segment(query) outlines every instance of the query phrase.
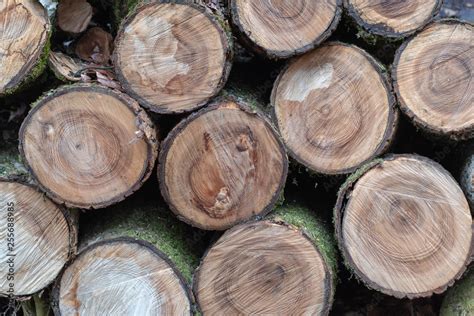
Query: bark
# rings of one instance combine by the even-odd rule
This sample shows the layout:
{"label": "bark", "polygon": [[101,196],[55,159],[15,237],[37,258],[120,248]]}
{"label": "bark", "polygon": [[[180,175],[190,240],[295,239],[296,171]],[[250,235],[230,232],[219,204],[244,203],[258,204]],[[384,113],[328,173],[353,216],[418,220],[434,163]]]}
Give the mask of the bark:
{"label": "bark", "polygon": [[290,62],[277,79],[274,85],[271,98],[275,121],[291,156],[301,164],[318,174],[335,175],[351,173],[365,163],[387,151],[394,137],[398,122],[398,113],[390,81],[384,68],[374,58],[355,46],[336,42],[331,42]]}
{"label": "bark", "polygon": [[465,152],[465,158],[462,165],[460,181],[461,186],[467,198],[470,205],[472,211],[474,212],[474,144],[471,144],[469,149]]}
{"label": "bark", "polygon": [[[203,106],[222,89],[226,82],[231,68],[233,53],[232,35],[224,17],[218,10],[213,10],[206,6],[185,1],[160,1],[138,6],[130,12],[122,23],[115,41],[115,50],[113,56],[113,61],[118,78],[127,93],[148,109],[158,113],[165,114],[189,112]],[[148,32],[151,27],[157,32]],[[135,69],[142,69],[139,75]]]}
{"label": "bark", "polygon": [[20,154],[18,150],[17,143],[11,140],[2,139],[0,146],[0,178],[11,180],[20,180],[24,182],[31,182],[28,172],[21,160]]}
{"label": "bark", "polygon": [[430,159],[415,155],[393,155],[369,163],[350,176],[339,192],[334,214],[338,243],[346,264],[368,287],[399,298],[408,298],[427,297],[435,293],[442,293],[460,277],[471,261],[472,247],[472,218],[468,204],[459,186],[448,172],[440,165]]}
{"label": "bark", "polygon": [[258,1],[253,3],[237,0],[229,0],[229,7],[233,28],[238,37],[245,46],[256,53],[272,59],[283,59],[302,54],[315,48],[330,36],[336,28],[342,14],[342,0],[309,1],[303,0],[296,1],[290,5],[284,2],[272,2]]}
{"label": "bark", "polygon": [[296,314],[327,315],[332,305],[336,281],[336,255],[332,237],[310,210],[294,205],[287,205],[277,210],[262,221],[245,223],[234,227],[226,232],[206,253],[194,277],[194,292],[202,312],[206,314],[222,313],[233,314]]}
{"label": "bark", "polygon": [[242,221],[258,216],[264,216],[274,207],[281,195],[286,178],[288,166],[286,153],[278,135],[272,126],[259,111],[260,105],[243,96],[226,93],[205,108],[189,116],[175,127],[164,141],[160,152],[158,174],[162,194],[172,210],[180,219],[193,226],[208,230],[224,230]]}
{"label": "bark", "polygon": [[173,218],[167,209],[149,202],[129,201],[89,217],[81,232],[78,258],[64,271],[53,290],[53,308],[56,315],[76,313],[83,314],[98,314],[115,312],[125,314],[135,311],[142,315],[149,314],[191,314],[195,309],[193,296],[188,286],[193,272],[198,263],[199,249],[187,239],[193,232],[189,227]]}
{"label": "bark", "polygon": [[[3,21],[3,26],[0,30],[0,33],[4,34],[0,43],[0,98],[20,92],[36,79],[45,70],[50,48],[50,42],[51,25],[46,11],[40,4],[33,1],[17,0],[8,2],[0,8],[0,17]],[[21,55],[16,53],[20,51]]]}
{"label": "bark", "polygon": [[472,269],[458,282],[457,282],[453,288],[449,289],[443,301],[441,308],[440,316],[446,316],[470,315],[474,314],[474,269]]}
{"label": "bark", "polygon": [[424,30],[408,40],[398,49],[393,66],[392,74],[394,85],[394,89],[397,95],[401,110],[418,127],[430,134],[455,140],[468,139],[474,137],[474,113],[471,108],[474,101],[474,94],[466,92],[471,90],[471,74],[474,68],[474,63],[469,53],[471,44],[465,39],[474,37],[474,26],[470,23],[449,19],[445,19],[430,24]]}
{"label": "bark", "polygon": [[119,202],[137,190],[149,176],[153,169],[157,155],[158,142],[155,127],[145,112],[133,99],[122,93],[103,87],[85,84],[68,85],[49,92],[37,101],[22,125],[19,138],[21,155],[29,171],[42,190],[52,199],[67,206],[83,208],[101,208]]}

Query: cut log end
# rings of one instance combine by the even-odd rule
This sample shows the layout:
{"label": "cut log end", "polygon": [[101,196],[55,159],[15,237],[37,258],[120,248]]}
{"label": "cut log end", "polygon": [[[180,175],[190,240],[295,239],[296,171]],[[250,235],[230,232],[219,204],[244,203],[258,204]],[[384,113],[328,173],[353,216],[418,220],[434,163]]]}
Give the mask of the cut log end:
{"label": "cut log end", "polygon": [[157,154],[157,140],[153,124],[135,101],[123,94],[106,88],[90,85],[63,86],[39,100],[23,123],[20,132],[20,151],[26,164],[44,191],[57,202],[80,208],[99,208],[118,202],[138,189],[152,171]]}
{"label": "cut log end", "polygon": [[251,111],[239,101],[224,99],[211,105],[191,116],[176,127],[165,140],[160,156],[159,176],[162,193],[173,211],[181,218],[192,225],[202,229],[223,230],[241,221],[269,212],[280,196],[286,178],[288,163],[283,146],[271,125],[261,116]]}
{"label": "cut log end", "polygon": [[126,91],[143,105],[155,112],[162,113],[178,113],[190,111],[202,106],[212,97],[217,94],[226,82],[230,68],[231,46],[229,37],[215,17],[205,9],[197,5],[193,5],[162,3],[153,3],[139,7],[123,24],[118,34],[114,56],[114,64],[118,77]]}
{"label": "cut log end", "polygon": [[294,158],[315,172],[326,174],[341,174],[351,172],[368,160],[382,153],[389,145],[395,131],[398,115],[388,79],[376,61],[359,48],[341,43],[330,43],[297,59],[284,70],[275,83],[271,100],[274,107],[276,121],[286,146]]}
{"label": "cut log end", "polygon": [[140,315],[192,315],[192,307],[189,290],[168,259],[160,252],[148,243],[125,238],[99,242],[81,252],[75,261],[66,269],[61,278],[59,294],[57,298],[60,314],[65,315],[102,315],[106,314],[127,315],[131,314]]}
{"label": "cut log end", "polygon": [[303,53],[313,48],[327,38],[337,26],[341,15],[340,0],[313,1],[309,0],[301,0],[289,2],[280,0],[264,1],[232,0],[231,7],[232,21],[239,34],[243,36],[246,43],[257,52],[272,58],[286,58]]}
{"label": "cut log end", "polygon": [[441,293],[461,275],[470,261],[472,234],[472,219],[468,204],[462,190],[449,173],[435,162],[423,157],[412,155],[396,155],[376,163],[369,169],[353,176],[341,190],[336,208],[336,223],[340,247],[347,262],[361,280],[371,287],[393,296],[414,298],[430,296],[434,293]]}
{"label": "cut log end", "polygon": [[76,230],[71,226],[72,222],[68,220],[66,211],[59,208],[33,187],[20,183],[0,180],[0,209],[1,213],[0,222],[1,231],[0,235],[2,254],[5,263],[0,266],[0,295],[7,296],[11,294],[15,296],[22,296],[34,294],[52,283],[75,250]]}
{"label": "cut log end", "polygon": [[399,38],[407,36],[429,23],[439,10],[442,0],[413,0],[393,1],[379,0],[375,1],[369,0],[344,0],[344,4],[349,14],[356,22],[370,33],[393,38]]}
{"label": "cut log end", "polygon": [[90,22],[93,15],[93,9],[91,5],[85,0],[60,0],[57,10],[57,22],[60,29],[66,32],[73,33],[80,33],[85,31]]}
{"label": "cut log end", "polygon": [[58,79],[62,81],[70,81],[77,82],[81,80],[80,74],[79,72],[87,66],[87,64],[77,59],[75,59],[61,52],[51,52],[48,57],[48,64],[50,68]]}
{"label": "cut log end", "polygon": [[34,69],[43,61],[41,60],[42,54],[49,40],[50,26],[49,19],[45,10],[39,2],[28,0],[14,0],[0,2],[0,96],[12,93],[24,83],[26,82],[29,77],[37,75]]}
{"label": "cut log end", "polygon": [[474,98],[472,82],[472,74],[474,70],[474,58],[472,58],[472,47],[474,35],[474,25],[451,20],[445,20],[431,24],[420,33],[400,47],[395,58],[393,75],[394,79],[394,86],[400,102],[401,109],[420,127],[431,133],[448,136],[455,139],[470,138],[474,137],[474,113],[472,109],[474,102]]}
{"label": "cut log end", "polygon": [[208,252],[204,258],[195,276],[195,295],[203,314],[233,314],[260,315],[291,314],[326,315],[330,308],[330,299],[332,291],[331,275],[322,256],[310,239],[299,231],[289,226],[268,221],[264,221],[237,226],[226,232]]}

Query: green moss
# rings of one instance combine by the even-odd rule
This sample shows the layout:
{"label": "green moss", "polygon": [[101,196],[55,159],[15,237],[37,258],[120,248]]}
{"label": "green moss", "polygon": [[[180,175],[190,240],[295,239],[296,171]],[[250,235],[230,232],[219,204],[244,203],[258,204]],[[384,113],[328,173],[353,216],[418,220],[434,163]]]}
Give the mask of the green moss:
{"label": "green moss", "polygon": [[29,87],[31,83],[41,75],[45,70],[47,66],[48,62],[48,58],[51,48],[50,38],[52,33],[51,30],[48,35],[48,38],[41,54],[37,61],[35,66],[30,70],[28,75],[16,86],[5,90],[2,96],[8,96],[20,92],[25,89]]}
{"label": "green moss", "polygon": [[345,182],[341,187],[338,194],[342,194],[343,192],[342,191],[346,190],[351,184],[355,182],[363,175],[369,170],[375,166],[380,164],[385,160],[381,158],[377,158],[364,165],[359,168],[348,177]]}
{"label": "green moss", "polygon": [[101,212],[99,220],[95,219],[87,229],[87,236],[92,236],[102,238],[130,237],[135,239],[147,241],[152,244],[166,255],[174,264],[188,282],[192,280],[192,274],[199,262],[199,256],[186,239],[192,234],[188,226],[174,218],[170,211],[166,209],[144,203],[139,203],[143,206],[136,206],[136,203],[125,202],[118,206],[104,212]]}
{"label": "green moss", "polygon": [[337,253],[335,245],[335,241],[331,232],[326,229],[326,225],[317,219],[316,215],[306,208],[296,205],[290,205],[292,204],[279,207],[276,208],[274,212],[267,217],[270,220],[278,222],[283,222],[295,227],[300,230],[304,231],[316,245],[324,259],[333,273],[332,274],[334,284],[336,284],[337,278],[336,279],[337,271]]}
{"label": "green moss", "polygon": [[22,177],[26,177],[28,173],[24,166],[22,165],[20,156],[17,148],[15,144],[2,140],[2,145],[0,148],[0,178]]}
{"label": "green moss", "polygon": [[265,106],[260,100],[259,96],[255,93],[249,89],[245,89],[235,85],[227,87],[220,92],[219,96],[223,98],[231,98],[243,103],[247,105],[252,111],[265,114],[267,116],[269,116],[270,108]]}
{"label": "green moss", "polygon": [[470,272],[452,288],[448,291],[443,301],[440,313],[441,316],[467,316],[474,315],[474,268],[471,268]]}

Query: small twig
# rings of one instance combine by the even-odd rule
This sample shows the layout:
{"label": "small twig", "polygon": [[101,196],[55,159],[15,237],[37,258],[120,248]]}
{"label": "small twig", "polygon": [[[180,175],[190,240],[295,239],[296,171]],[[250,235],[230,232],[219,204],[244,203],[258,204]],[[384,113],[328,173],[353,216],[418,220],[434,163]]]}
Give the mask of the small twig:
{"label": "small twig", "polygon": [[91,70],[112,70],[113,68],[113,66],[87,66],[89,67],[82,68],[77,71],[73,73],[72,70],[69,74],[76,78],[82,77],[81,76],[81,75],[84,71]]}

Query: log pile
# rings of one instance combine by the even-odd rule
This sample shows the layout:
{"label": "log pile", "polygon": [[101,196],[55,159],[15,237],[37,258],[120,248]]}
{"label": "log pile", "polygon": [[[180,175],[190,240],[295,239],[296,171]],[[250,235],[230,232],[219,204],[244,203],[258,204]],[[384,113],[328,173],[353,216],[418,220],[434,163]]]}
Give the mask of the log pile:
{"label": "log pile", "polygon": [[21,308],[24,315],[308,315],[382,314],[471,315],[472,309],[474,241],[473,209],[474,73],[474,27],[472,22],[437,17],[443,1],[287,0],[248,1],[134,0],[42,0],[0,0],[0,312],[13,315]]}

